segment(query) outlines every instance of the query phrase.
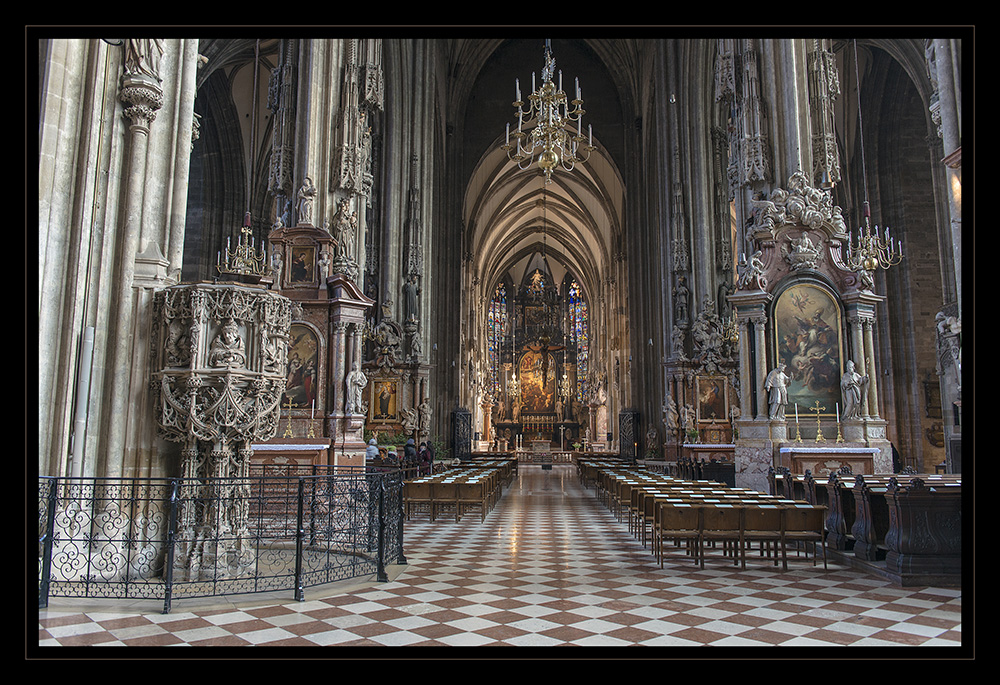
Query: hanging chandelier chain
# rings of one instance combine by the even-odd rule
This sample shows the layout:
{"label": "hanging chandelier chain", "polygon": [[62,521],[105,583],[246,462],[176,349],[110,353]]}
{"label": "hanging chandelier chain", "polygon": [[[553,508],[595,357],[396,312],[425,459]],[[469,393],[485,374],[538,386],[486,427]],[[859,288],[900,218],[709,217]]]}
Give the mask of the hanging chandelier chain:
{"label": "hanging chandelier chain", "polygon": [[853,270],[867,275],[862,278],[863,287],[870,289],[874,284],[871,274],[878,269],[887,269],[900,263],[903,257],[902,244],[890,235],[888,226],[884,227],[881,236],[876,225],[873,230],[871,223],[871,213],[869,201],[861,100],[860,73],[857,40],[853,39],[855,62],[854,66],[856,79],[858,114],[858,130],[860,145],[864,197],[863,206],[863,225],[852,235],[848,237],[846,252],[846,265]]}

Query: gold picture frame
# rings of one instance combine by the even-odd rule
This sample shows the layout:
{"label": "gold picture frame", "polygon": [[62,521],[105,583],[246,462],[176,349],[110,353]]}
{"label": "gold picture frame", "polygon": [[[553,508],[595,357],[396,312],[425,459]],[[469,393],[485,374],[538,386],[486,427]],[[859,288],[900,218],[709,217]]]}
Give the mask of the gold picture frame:
{"label": "gold picture frame", "polygon": [[369,383],[369,407],[368,422],[379,424],[390,424],[399,422],[399,409],[398,405],[399,395],[399,386],[400,382],[398,378],[383,378],[375,377]]}

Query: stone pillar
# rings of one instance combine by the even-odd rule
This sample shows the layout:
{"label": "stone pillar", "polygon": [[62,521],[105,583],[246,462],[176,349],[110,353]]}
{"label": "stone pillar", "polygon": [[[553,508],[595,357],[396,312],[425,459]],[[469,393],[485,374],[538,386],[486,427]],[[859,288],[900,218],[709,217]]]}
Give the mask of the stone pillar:
{"label": "stone pillar", "polygon": [[865,408],[865,417],[879,418],[878,399],[878,376],[875,363],[875,351],[873,335],[874,320],[870,318],[864,321],[863,328],[863,335],[865,355],[865,372],[870,379]]}
{"label": "stone pillar", "polygon": [[763,382],[767,375],[767,348],[766,341],[767,321],[765,315],[761,314],[750,319],[753,326],[754,335],[755,383],[754,387],[756,391],[756,405],[755,414],[758,419],[766,419],[768,412],[767,394],[763,390]]}
{"label": "stone pillar", "polygon": [[734,452],[736,467],[736,485],[768,492],[767,472],[773,464],[776,441],[784,438],[783,423],[778,434],[772,435],[772,427],[768,417],[767,394],[763,387],[767,374],[766,336],[767,326],[767,305],[773,297],[757,284],[753,284],[751,288],[739,290],[728,298],[730,302],[737,310],[737,321],[740,332],[740,370],[741,417],[736,423],[739,435]]}
{"label": "stone pillar", "polygon": [[162,91],[157,79],[147,74],[126,72],[122,78],[119,96],[124,105],[123,115],[129,122],[129,136],[125,162],[126,192],[124,200],[124,218],[119,230],[120,240],[116,268],[116,310],[109,324],[109,337],[113,345],[109,358],[108,368],[109,400],[106,404],[108,438],[104,476],[125,476],[126,464],[131,461],[126,455],[127,418],[129,414],[129,389],[132,377],[120,371],[131,367],[133,328],[137,322],[133,305],[133,284],[140,236],[142,232],[142,213],[150,127],[163,103]]}

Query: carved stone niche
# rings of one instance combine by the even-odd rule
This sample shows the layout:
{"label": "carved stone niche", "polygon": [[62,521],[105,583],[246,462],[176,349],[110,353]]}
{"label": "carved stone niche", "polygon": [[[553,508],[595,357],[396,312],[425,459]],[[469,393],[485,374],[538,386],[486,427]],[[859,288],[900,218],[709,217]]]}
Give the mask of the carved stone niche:
{"label": "carved stone niche", "polygon": [[285,369],[293,302],[259,285],[198,283],[177,285],[160,291],[154,296],[151,356],[153,402],[159,433],[167,440],[182,444],[180,511],[174,573],[182,579],[214,578],[239,575],[251,561],[246,502],[240,495],[248,475],[253,442],[269,439],[276,433],[280,416],[280,401],[286,384]]}

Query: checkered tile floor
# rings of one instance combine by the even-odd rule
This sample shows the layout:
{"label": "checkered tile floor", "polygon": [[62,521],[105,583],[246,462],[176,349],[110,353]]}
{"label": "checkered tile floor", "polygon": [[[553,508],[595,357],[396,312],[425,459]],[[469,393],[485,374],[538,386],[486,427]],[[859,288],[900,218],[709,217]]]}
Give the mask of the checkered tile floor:
{"label": "checkered tile floor", "polygon": [[742,571],[720,558],[708,558],[704,571],[679,556],[660,568],[651,553],[578,480],[574,467],[557,465],[550,471],[526,465],[483,524],[475,514],[460,521],[414,519],[406,524],[405,547],[408,565],[393,568],[388,583],[366,581],[306,590],[306,601],[299,602],[284,594],[176,601],[170,614],[161,614],[159,604],[129,605],[54,599],[39,614],[38,652],[59,656],[45,647],[273,646],[304,648],[305,656],[336,657],[349,651],[317,653],[315,647],[391,646],[413,656],[441,656],[434,651],[404,648],[506,646],[662,647],[641,655],[692,655],[676,648],[707,645],[729,647],[931,646],[956,648],[962,644],[961,588],[902,588],[831,559],[828,570],[799,559],[785,573],[757,560]]}

